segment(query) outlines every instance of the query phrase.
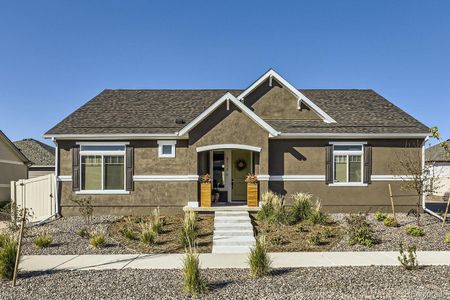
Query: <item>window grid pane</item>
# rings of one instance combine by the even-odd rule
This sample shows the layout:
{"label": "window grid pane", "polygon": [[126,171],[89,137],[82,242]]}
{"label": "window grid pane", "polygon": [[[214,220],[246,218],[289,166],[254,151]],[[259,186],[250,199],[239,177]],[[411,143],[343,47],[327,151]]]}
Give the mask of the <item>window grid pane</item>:
{"label": "window grid pane", "polygon": [[362,169],[361,162],[361,156],[359,155],[350,155],[349,158],[349,182],[361,182],[361,167]]}
{"label": "window grid pane", "polygon": [[343,155],[337,155],[335,156],[334,157],[334,181],[337,182],[347,182],[347,156]]}
{"label": "window grid pane", "polygon": [[174,146],[170,145],[162,145],[162,154],[165,155],[171,155],[172,153],[172,147]]}
{"label": "window grid pane", "polygon": [[102,156],[82,156],[81,163],[82,190],[102,190]]}
{"label": "window grid pane", "polygon": [[124,156],[104,156],[104,190],[124,190]]}

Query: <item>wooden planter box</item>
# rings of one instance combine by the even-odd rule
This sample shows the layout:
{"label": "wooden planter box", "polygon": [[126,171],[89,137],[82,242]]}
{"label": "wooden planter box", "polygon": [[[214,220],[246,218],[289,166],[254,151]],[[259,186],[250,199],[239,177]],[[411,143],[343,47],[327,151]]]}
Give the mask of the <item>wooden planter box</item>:
{"label": "wooden planter box", "polygon": [[211,187],[211,183],[200,183],[200,190],[201,188],[200,197],[200,206],[203,207],[211,207],[211,191],[212,193]]}
{"label": "wooden planter box", "polygon": [[258,207],[258,184],[256,183],[247,183],[247,203],[248,207]]}

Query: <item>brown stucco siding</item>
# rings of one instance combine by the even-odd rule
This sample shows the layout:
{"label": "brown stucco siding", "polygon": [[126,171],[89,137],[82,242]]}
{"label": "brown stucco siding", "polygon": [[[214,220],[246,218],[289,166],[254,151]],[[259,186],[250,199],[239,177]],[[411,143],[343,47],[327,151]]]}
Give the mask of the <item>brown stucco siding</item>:
{"label": "brown stucco siding", "polygon": [[295,120],[320,120],[321,118],[313,111],[303,104],[300,111],[298,108],[297,98],[285,87],[281,85],[275,80],[274,80],[271,88],[267,79],[250,94],[245,97],[244,103],[248,106],[252,108],[257,115],[266,120],[286,120],[290,119]]}
{"label": "brown stucco siding", "polygon": [[388,185],[390,183],[392,187],[395,196],[394,201],[397,211],[407,211],[415,206],[417,202],[417,197],[411,192],[406,192],[402,191],[400,182],[374,182],[365,187],[332,187],[327,185],[323,182],[269,182],[269,188],[273,191],[285,195],[287,205],[292,203],[291,194],[298,192],[305,192],[310,193],[320,200],[325,210],[331,212],[374,212],[378,210],[390,211],[391,207]]}

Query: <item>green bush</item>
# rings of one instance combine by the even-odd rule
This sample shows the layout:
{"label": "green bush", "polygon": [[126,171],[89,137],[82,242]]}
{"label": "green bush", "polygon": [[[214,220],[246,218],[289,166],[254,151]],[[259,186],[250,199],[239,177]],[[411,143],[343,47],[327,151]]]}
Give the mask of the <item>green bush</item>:
{"label": "green bush", "polygon": [[367,247],[371,247],[378,242],[378,240],[375,235],[370,225],[367,220],[367,216],[363,214],[353,214],[345,218],[347,223],[347,227],[346,231],[349,237],[349,245],[354,246],[352,245],[358,244],[363,245]]}
{"label": "green bush", "polygon": [[144,244],[148,246],[152,245],[155,243],[156,237],[157,234],[153,231],[148,229],[147,230],[143,230],[140,234],[140,241]]}
{"label": "green bush", "polygon": [[286,224],[290,223],[290,217],[288,212],[285,206],[283,197],[270,191],[265,193],[261,196],[262,200],[262,205],[261,209],[257,214],[257,219],[264,221],[269,224]]}
{"label": "green bush", "polygon": [[448,244],[450,244],[450,233],[447,233],[444,239],[444,242]]}
{"label": "green bush", "polygon": [[130,228],[126,227],[120,230],[121,235],[124,237],[129,240],[134,240],[136,239],[136,235]]}
{"label": "green bush", "polygon": [[14,238],[10,237],[3,238],[2,246],[0,249],[0,278],[7,279],[11,280],[13,278],[13,274],[14,270],[17,251],[17,242]]}
{"label": "green bush", "polygon": [[53,240],[52,236],[45,232],[40,232],[34,241],[34,245],[38,248],[45,248],[50,246]]}
{"label": "green bush", "polygon": [[387,214],[383,213],[379,211],[377,211],[374,216],[376,220],[382,222],[380,221],[384,221],[387,217]]}
{"label": "green bush", "polygon": [[163,232],[164,220],[160,215],[160,211],[158,206],[155,210],[154,208],[153,215],[152,225],[151,227],[154,232],[158,234],[162,233]]}
{"label": "green bush", "polygon": [[405,252],[404,248],[402,243],[400,243],[400,256],[398,256],[398,259],[401,264],[405,270],[413,270],[417,268],[418,264],[416,252],[416,246],[414,245],[408,246],[406,253]]}
{"label": "green bush", "polygon": [[183,288],[186,293],[194,297],[195,297],[199,294],[207,292],[207,287],[205,278],[203,277],[201,273],[198,255],[193,247],[188,247],[185,251],[185,256],[183,260]]}
{"label": "green bush", "polygon": [[105,245],[106,241],[105,234],[101,232],[96,232],[92,234],[90,240],[90,244],[94,249],[103,248]]}
{"label": "green bush", "polygon": [[185,248],[194,246],[198,235],[197,229],[197,216],[195,212],[191,211],[190,211],[185,214],[185,215],[182,227],[181,228],[179,235],[179,239],[181,246]]}
{"label": "green bush", "polygon": [[4,234],[0,234],[0,248],[4,248],[2,247],[8,242],[9,238],[8,236]]}
{"label": "green bush", "polygon": [[308,218],[312,211],[312,195],[308,193],[296,193],[292,195],[293,200],[293,204],[291,208],[291,221],[296,223],[297,222],[304,220]]}
{"label": "green bush", "polygon": [[424,230],[420,227],[413,225],[411,225],[406,227],[406,234],[409,235],[417,237],[420,237],[425,235]]}
{"label": "green bush", "polygon": [[77,235],[83,238],[89,238],[90,236],[90,232],[88,228],[87,227],[83,227],[76,231],[76,233]]}
{"label": "green bush", "polygon": [[388,216],[390,217],[386,217],[383,222],[385,226],[390,227],[399,227],[399,225],[397,221],[396,221],[394,217]]}
{"label": "green bush", "polygon": [[252,277],[258,278],[269,274],[272,262],[268,254],[264,236],[260,236],[256,241],[255,247],[251,248],[250,251],[248,260]]}
{"label": "green bush", "polygon": [[310,223],[315,225],[318,224],[325,225],[328,223],[329,219],[328,215],[321,211],[321,205],[320,201],[317,200],[316,203],[312,209],[307,219]]}

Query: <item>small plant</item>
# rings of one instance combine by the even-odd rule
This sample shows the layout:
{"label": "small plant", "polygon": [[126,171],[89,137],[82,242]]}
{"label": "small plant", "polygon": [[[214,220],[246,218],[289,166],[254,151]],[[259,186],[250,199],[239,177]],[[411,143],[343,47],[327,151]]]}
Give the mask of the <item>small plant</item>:
{"label": "small plant", "polygon": [[444,241],[445,242],[443,243],[450,244],[450,233],[447,233],[445,236]]}
{"label": "small plant", "polygon": [[406,234],[409,235],[417,237],[420,237],[425,235],[424,230],[420,227],[413,225],[406,227]]}
{"label": "small plant", "polygon": [[34,245],[38,248],[45,248],[50,246],[53,240],[51,235],[44,231],[40,233],[39,233],[36,238],[34,242]]}
{"label": "small plant", "polygon": [[315,225],[318,224],[324,225],[328,223],[328,215],[321,211],[321,202],[318,200],[317,200],[315,205],[311,211],[311,212],[308,217],[308,220],[310,223]]}
{"label": "small plant", "polygon": [[72,199],[72,201],[76,203],[79,207],[79,211],[81,215],[84,219],[85,220],[85,224],[90,224],[91,222],[94,208],[93,207],[91,204],[91,199],[89,196],[88,198],[82,199]]}
{"label": "small plant", "polygon": [[3,248],[4,245],[8,242],[9,238],[8,236],[4,234],[0,234],[0,249]]}
{"label": "small plant", "polygon": [[183,260],[183,288],[186,293],[195,297],[199,294],[207,292],[207,287],[205,278],[201,275],[199,260],[198,255],[193,247],[189,246],[185,251],[185,256]]}
{"label": "small plant", "polygon": [[418,266],[418,262],[416,252],[416,245],[409,245],[405,254],[405,251],[401,242],[400,244],[400,256],[398,256],[398,259],[401,264],[405,270],[413,270],[417,268]]}
{"label": "small plant", "polygon": [[157,234],[152,230],[150,229],[144,229],[140,234],[140,241],[144,244],[148,246],[152,245],[155,243],[156,237]]}
{"label": "small plant", "polygon": [[250,174],[250,173],[246,176],[245,181],[247,183],[251,183],[253,184],[258,182],[258,180],[257,175],[253,174]]}
{"label": "small plant", "polygon": [[268,254],[264,236],[259,236],[261,237],[257,238],[255,247],[251,248],[250,251],[248,261],[249,261],[250,269],[252,277],[256,278],[264,276],[269,274],[272,262]]}
{"label": "small plant", "polygon": [[387,214],[383,213],[379,211],[377,211],[374,216],[376,220],[380,222],[385,220],[388,217]]}
{"label": "small plant", "polygon": [[129,240],[134,240],[136,239],[136,235],[130,228],[126,227],[120,230],[121,235],[124,237]]}
{"label": "small plant", "polygon": [[264,221],[269,224],[275,224],[273,223],[282,224],[289,224],[289,215],[286,209],[284,202],[284,197],[283,197],[270,191],[265,193],[261,196],[262,200],[262,206],[260,211],[258,211],[257,216],[258,219]]}
{"label": "small plant", "polygon": [[399,225],[395,218],[390,216],[388,217],[386,217],[383,221],[384,225],[387,227],[399,227]]}
{"label": "small plant", "polygon": [[76,232],[76,234],[82,238],[88,238],[90,237],[90,233],[88,228],[87,227],[83,227],[79,229]]}
{"label": "small plant", "polygon": [[284,242],[283,238],[281,236],[277,235],[273,237],[270,240],[271,244],[276,245],[282,245]]}
{"label": "small plant", "polygon": [[160,215],[160,211],[158,206],[153,212],[153,219],[151,227],[154,232],[158,234],[162,233],[163,232],[164,220]]}
{"label": "small plant", "polygon": [[0,278],[7,279],[11,280],[13,278],[13,274],[14,270],[16,257],[17,253],[17,242],[14,238],[10,237],[3,238],[2,247],[0,247]]}
{"label": "small plant", "polygon": [[317,234],[314,234],[310,236],[309,235],[308,241],[310,244],[315,245],[320,245],[321,243],[321,237],[320,233],[315,233]]}
{"label": "small plant", "polygon": [[363,214],[353,214],[345,218],[347,223],[347,233],[349,237],[348,243],[352,246],[356,244],[363,245],[367,247],[371,247],[375,244],[378,243],[378,239],[376,238],[374,233],[370,225],[367,220],[367,216]]}
{"label": "small plant", "polygon": [[326,239],[331,238],[334,236],[334,235],[330,229],[328,228],[326,228],[322,233],[322,237]]}
{"label": "small plant", "polygon": [[202,175],[200,178],[200,182],[205,184],[210,183],[211,183],[212,179],[210,175],[209,174],[204,174],[206,175]]}
{"label": "small plant", "polygon": [[195,239],[196,241],[198,235],[197,230],[197,216],[195,212],[191,211],[190,211],[185,214],[185,215],[182,227],[179,236],[179,238],[181,246],[185,248],[189,246],[195,245]]}
{"label": "small plant", "polygon": [[291,217],[293,222],[298,222],[302,220],[304,220],[308,218],[312,211],[312,195],[308,193],[296,193],[292,195],[293,203],[291,210]]}
{"label": "small plant", "polygon": [[96,249],[103,248],[105,245],[106,241],[105,234],[101,232],[94,232],[91,236],[91,237],[89,241],[91,246]]}

